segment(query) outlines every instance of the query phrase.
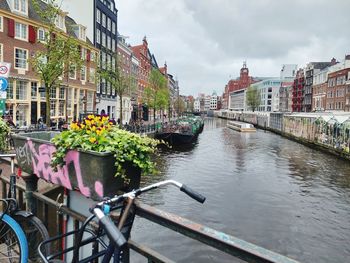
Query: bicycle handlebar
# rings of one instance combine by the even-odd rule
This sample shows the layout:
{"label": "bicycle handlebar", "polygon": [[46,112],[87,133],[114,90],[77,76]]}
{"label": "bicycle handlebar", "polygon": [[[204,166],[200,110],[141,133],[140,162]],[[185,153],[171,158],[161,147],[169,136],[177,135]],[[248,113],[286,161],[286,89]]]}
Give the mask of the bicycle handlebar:
{"label": "bicycle handlebar", "polygon": [[158,188],[165,185],[173,185],[175,186],[192,198],[201,203],[204,203],[206,199],[207,198],[192,189],[186,185],[185,185],[173,180],[165,180],[139,189],[133,190],[129,192],[122,195],[116,196],[108,200],[103,201],[97,204],[97,207],[101,207],[106,204],[116,203],[121,201],[129,197],[134,198],[140,195],[145,192]]}
{"label": "bicycle handlebar", "polygon": [[114,241],[114,242],[117,246],[118,247],[123,247],[127,242],[124,236],[123,235],[110,218],[110,217],[105,215],[102,210],[98,208],[93,208],[93,212],[96,216],[106,232],[110,240]]}

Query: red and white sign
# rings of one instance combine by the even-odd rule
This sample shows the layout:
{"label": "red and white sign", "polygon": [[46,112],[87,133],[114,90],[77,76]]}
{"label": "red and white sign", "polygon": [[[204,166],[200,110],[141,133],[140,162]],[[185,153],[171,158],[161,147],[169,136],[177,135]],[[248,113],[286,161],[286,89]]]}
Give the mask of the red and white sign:
{"label": "red and white sign", "polygon": [[10,63],[0,62],[0,77],[8,78],[9,76],[11,64]]}

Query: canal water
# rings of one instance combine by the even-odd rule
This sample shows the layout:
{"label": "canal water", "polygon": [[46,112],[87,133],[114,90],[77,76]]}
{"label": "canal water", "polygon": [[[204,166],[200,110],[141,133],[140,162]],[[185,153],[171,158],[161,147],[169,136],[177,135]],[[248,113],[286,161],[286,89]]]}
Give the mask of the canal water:
{"label": "canal water", "polygon": [[[227,129],[225,120],[208,117],[205,121],[205,129],[193,146],[180,149],[162,150],[158,161],[162,170],[159,175],[145,178],[144,185],[164,179],[173,179],[189,185],[207,197],[207,201],[203,205],[198,203],[171,186],[151,192],[142,196],[142,201],[158,208],[184,217],[303,262],[350,262],[350,162],[312,149],[272,133],[259,130],[255,133],[241,133]],[[240,262],[232,257],[146,220],[137,217],[131,237],[136,241],[143,243],[177,262]],[[144,262],[137,256],[133,255],[133,262]]]}

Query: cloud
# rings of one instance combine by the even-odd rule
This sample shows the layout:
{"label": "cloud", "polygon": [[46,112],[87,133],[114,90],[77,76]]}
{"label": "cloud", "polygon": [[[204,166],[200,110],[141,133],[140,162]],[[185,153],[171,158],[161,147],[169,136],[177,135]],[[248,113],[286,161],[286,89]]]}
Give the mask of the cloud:
{"label": "cloud", "polygon": [[349,0],[310,0],[306,1],[296,0],[252,0],[248,1],[240,0],[178,0],[174,1],[158,0],[120,0],[116,1],[119,12],[119,31],[130,36],[130,44],[140,44],[143,36],[147,35],[150,48],[155,55],[159,65],[167,61],[169,72],[180,79],[180,93],[196,95],[201,92],[210,93],[215,90],[220,94],[223,90],[229,76],[237,77],[243,61],[247,60],[250,73],[254,76],[278,76],[282,64],[296,63],[301,66],[310,61],[329,61],[333,56],[340,60],[349,51],[350,39],[346,37],[346,29],[350,22],[348,14],[350,4]]}

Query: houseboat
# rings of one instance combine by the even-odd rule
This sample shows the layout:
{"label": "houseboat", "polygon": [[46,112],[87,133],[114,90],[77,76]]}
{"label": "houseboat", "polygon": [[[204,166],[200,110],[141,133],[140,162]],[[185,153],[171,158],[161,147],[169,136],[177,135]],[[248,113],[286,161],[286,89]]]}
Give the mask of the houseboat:
{"label": "houseboat", "polygon": [[252,124],[239,122],[235,121],[228,121],[227,126],[228,128],[242,132],[256,132],[256,130],[254,126]]}

